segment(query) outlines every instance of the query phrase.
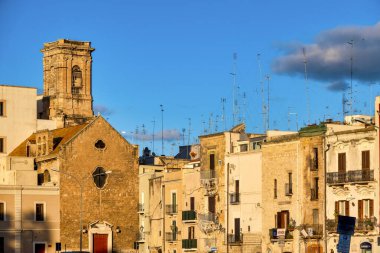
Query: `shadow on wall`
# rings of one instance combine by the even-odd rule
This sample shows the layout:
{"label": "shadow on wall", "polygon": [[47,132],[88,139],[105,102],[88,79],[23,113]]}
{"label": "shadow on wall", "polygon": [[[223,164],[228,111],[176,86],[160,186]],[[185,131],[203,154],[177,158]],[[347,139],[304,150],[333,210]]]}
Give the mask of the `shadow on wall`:
{"label": "shadow on wall", "polygon": [[[14,210],[7,210],[4,221],[0,221],[0,248],[0,252],[16,252],[16,245],[19,245],[21,253],[25,253],[56,252],[56,242],[54,241],[54,236],[52,231],[58,231],[56,230],[51,230],[52,222],[49,222],[48,218],[43,221],[35,221],[36,215],[32,212],[23,213],[22,219],[17,221],[14,215],[10,213]],[[18,239],[22,242],[17,243]]]}

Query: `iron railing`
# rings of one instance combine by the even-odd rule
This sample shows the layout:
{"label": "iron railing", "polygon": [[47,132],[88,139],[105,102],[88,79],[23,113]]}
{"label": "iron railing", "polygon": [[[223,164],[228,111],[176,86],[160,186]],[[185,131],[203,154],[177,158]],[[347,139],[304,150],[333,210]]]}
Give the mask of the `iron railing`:
{"label": "iron railing", "polygon": [[304,229],[308,235],[308,236],[312,237],[316,237],[323,236],[323,225],[321,224],[302,224],[301,223],[300,230]]}
{"label": "iron railing", "polygon": [[285,195],[287,196],[291,196],[293,194],[292,183],[286,183],[285,186]]}
{"label": "iron railing", "polygon": [[198,213],[198,219],[202,221],[215,222],[216,220],[215,214],[210,212],[208,213],[206,213],[202,214]]}
{"label": "iron railing", "polygon": [[311,189],[311,200],[318,200],[318,189],[314,188],[315,189]]}
{"label": "iron railing", "polygon": [[193,210],[188,210],[186,211],[182,211],[182,221],[195,221],[197,218],[197,213]]}
{"label": "iron railing", "polygon": [[166,241],[170,242],[174,242],[178,240],[178,233],[168,232],[167,231],[165,238]]}
{"label": "iron railing", "polygon": [[330,184],[338,184],[356,182],[363,182],[374,181],[374,170],[353,170],[355,171],[339,172],[333,172],[327,173],[327,183]]}
{"label": "iron railing", "polygon": [[197,249],[197,239],[183,239],[182,242],[182,248],[185,249]]}
{"label": "iron railing", "polygon": [[239,204],[240,202],[240,193],[232,193],[228,194],[230,195],[230,204]]}
{"label": "iron railing", "polygon": [[235,244],[242,243],[243,241],[243,235],[239,233],[237,234],[228,234],[228,243]]}
{"label": "iron railing", "polygon": [[166,214],[170,215],[175,214],[179,213],[178,212],[178,205],[174,205],[172,204],[170,205],[166,205]]}
{"label": "iron railing", "polygon": [[213,179],[217,177],[217,174],[215,170],[201,170],[200,172],[200,176],[201,180]]}

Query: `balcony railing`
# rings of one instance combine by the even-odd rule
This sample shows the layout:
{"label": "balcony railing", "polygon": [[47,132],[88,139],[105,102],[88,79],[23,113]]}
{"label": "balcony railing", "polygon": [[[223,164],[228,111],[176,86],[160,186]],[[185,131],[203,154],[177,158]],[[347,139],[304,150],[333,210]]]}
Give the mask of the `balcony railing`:
{"label": "balcony railing", "polygon": [[375,222],[370,219],[358,219],[356,222],[355,231],[362,231],[364,232],[371,231],[373,230],[375,226]]}
{"label": "balcony railing", "polygon": [[200,176],[201,180],[207,180],[216,178],[217,175],[215,170],[201,170],[200,172]]}
{"label": "balcony railing", "polygon": [[138,212],[140,213],[144,213],[144,203],[139,203],[138,206]]}
{"label": "balcony railing", "polygon": [[81,92],[81,87],[72,87],[72,94],[80,94]]}
{"label": "balcony railing", "polygon": [[170,215],[177,214],[178,212],[178,205],[174,205],[173,204],[169,205],[166,205],[166,214]]}
{"label": "balcony railing", "polygon": [[182,221],[185,222],[191,222],[196,220],[197,218],[197,213],[193,210],[188,210],[186,211],[182,211]]}
{"label": "balcony railing", "polygon": [[240,202],[240,193],[231,193],[229,194],[230,198],[230,204],[239,204]]}
{"label": "balcony railing", "polygon": [[326,230],[329,232],[337,232],[337,220],[333,219],[327,219],[326,222]]}
{"label": "balcony railing", "polygon": [[210,212],[208,213],[206,213],[202,214],[198,213],[198,219],[203,221],[214,222],[214,224],[216,220],[215,218],[215,214]]}
{"label": "balcony railing", "polygon": [[[272,240],[276,240],[278,239],[277,232],[277,228],[271,228],[273,229],[269,229],[269,233],[271,241]],[[293,235],[292,232],[291,232],[287,229],[285,232],[285,239],[293,239]]]}
{"label": "balcony railing", "polygon": [[291,196],[293,194],[292,183],[286,183],[285,186],[285,195],[287,196]]}
{"label": "balcony railing", "polygon": [[363,182],[374,181],[374,170],[354,170],[356,171],[338,172],[333,172],[327,173],[327,183],[330,184],[339,184],[357,182]]}
{"label": "balcony railing", "polygon": [[166,241],[170,242],[174,242],[178,240],[178,233],[167,232],[165,238]]}
{"label": "balcony railing", "polygon": [[323,236],[323,225],[321,224],[302,224],[301,226],[301,230],[304,229],[308,235],[308,236],[313,237],[318,237]]}
{"label": "balcony railing", "polygon": [[311,200],[318,200],[318,189],[311,189]]}
{"label": "balcony railing", "polygon": [[182,242],[182,248],[185,249],[192,249],[196,250],[197,248],[197,239],[183,239]]}
{"label": "balcony railing", "polygon": [[233,244],[239,244],[243,242],[243,235],[241,234],[228,234],[228,243]]}
{"label": "balcony railing", "polygon": [[141,242],[145,241],[145,234],[143,232],[139,232],[138,234],[137,232],[137,241]]}

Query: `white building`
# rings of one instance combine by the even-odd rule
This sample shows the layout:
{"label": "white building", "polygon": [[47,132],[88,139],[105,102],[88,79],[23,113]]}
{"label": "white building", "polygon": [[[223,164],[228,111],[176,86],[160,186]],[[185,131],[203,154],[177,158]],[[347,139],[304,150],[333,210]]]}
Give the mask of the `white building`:
{"label": "white building", "polygon": [[56,125],[55,121],[49,120],[38,119],[37,103],[39,99],[37,95],[37,89],[35,88],[16,86],[0,85],[0,157],[9,154],[12,150],[33,133],[39,130],[46,129],[55,129]]}

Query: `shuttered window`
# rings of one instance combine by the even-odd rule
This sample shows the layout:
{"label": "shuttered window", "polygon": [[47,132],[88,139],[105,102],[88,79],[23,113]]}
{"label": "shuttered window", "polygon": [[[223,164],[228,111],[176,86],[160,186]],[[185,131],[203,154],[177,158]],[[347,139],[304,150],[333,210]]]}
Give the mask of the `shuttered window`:
{"label": "shuttered window", "polygon": [[370,218],[374,216],[374,200],[370,199],[365,199],[363,200],[359,200],[358,203],[358,218],[361,220]]}
{"label": "shuttered window", "polygon": [[336,201],[335,204],[335,213],[338,215],[342,215],[349,216],[349,201]]}
{"label": "shuttered window", "polygon": [[370,151],[368,150],[366,151],[362,151],[362,169],[370,169]]}
{"label": "shuttered window", "polygon": [[346,172],[346,153],[339,153],[338,156],[338,172]]}

